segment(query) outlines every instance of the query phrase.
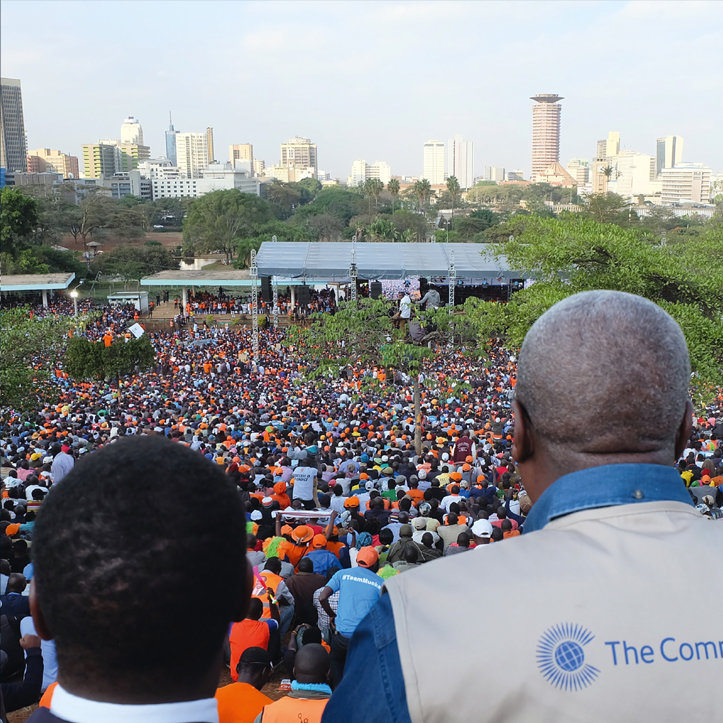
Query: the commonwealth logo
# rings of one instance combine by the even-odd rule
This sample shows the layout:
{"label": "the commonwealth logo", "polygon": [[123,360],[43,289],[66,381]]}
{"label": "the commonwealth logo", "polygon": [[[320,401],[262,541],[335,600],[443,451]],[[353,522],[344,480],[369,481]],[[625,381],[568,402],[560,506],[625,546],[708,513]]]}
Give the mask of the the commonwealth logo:
{"label": "the commonwealth logo", "polygon": [[599,673],[598,669],[585,661],[585,647],[595,638],[591,632],[578,624],[562,623],[553,626],[544,632],[537,645],[536,653],[537,665],[545,679],[554,686],[565,691],[577,691],[589,686],[594,682]]}

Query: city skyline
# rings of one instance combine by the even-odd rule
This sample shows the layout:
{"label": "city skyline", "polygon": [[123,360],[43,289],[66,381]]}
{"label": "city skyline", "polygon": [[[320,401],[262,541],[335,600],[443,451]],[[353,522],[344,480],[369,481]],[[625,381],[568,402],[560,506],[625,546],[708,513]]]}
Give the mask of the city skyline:
{"label": "city skyline", "polygon": [[[486,165],[531,171],[531,94],[552,91],[564,96],[559,162],[595,156],[595,142],[613,128],[620,131],[624,149],[655,154],[656,139],[676,134],[686,138],[684,162],[702,162],[723,171],[723,148],[717,131],[723,110],[723,89],[715,71],[718,47],[723,46],[723,3],[588,2],[442,3],[134,3],[141,11],[128,15],[119,3],[55,3],[7,0],[2,7],[2,75],[21,79],[28,148],[48,147],[81,157],[83,144],[118,135],[119,122],[131,115],[140,120],[153,157],[164,156],[169,109],[177,131],[202,133],[212,126],[217,149],[248,142],[254,145],[254,156],[271,166],[279,162],[279,144],[294,136],[310,137],[318,147],[318,167],[344,180],[355,158],[384,158],[395,175],[422,175],[421,148],[428,138],[448,139],[458,134],[474,143],[474,176],[481,176]],[[112,18],[124,43],[110,52],[102,39],[101,24]],[[84,38],[84,51],[94,62],[78,64],[78,55],[67,51],[67,35]],[[41,13],[44,21],[29,44],[21,31]],[[356,48],[352,38],[371,32],[374,39]],[[435,53],[429,55],[425,32],[435,32]],[[230,41],[221,33],[225,27],[244,27]],[[453,41],[438,30],[440,26],[454,26]],[[188,21],[192,8],[204,10]],[[663,50],[675,42],[676,54]],[[128,63],[117,63],[119,51]]]}

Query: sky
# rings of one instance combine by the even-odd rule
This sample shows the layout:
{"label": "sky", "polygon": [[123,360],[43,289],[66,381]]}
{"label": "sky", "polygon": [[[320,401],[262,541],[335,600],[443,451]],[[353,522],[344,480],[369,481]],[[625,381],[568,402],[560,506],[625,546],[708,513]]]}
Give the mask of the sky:
{"label": "sky", "polygon": [[655,138],[675,134],[684,136],[684,162],[701,162],[723,172],[723,1],[660,0],[656,2],[576,1],[439,2],[265,1],[87,0],[83,2],[4,0],[0,6],[0,64],[2,76],[21,79],[28,148],[49,147],[80,156],[82,144],[119,136],[122,119],[131,114],[139,119],[153,157],[165,155],[164,135],[170,109],[176,130],[199,132],[213,126],[217,161],[228,161],[228,144],[252,142],[255,156],[270,165],[279,163],[281,143],[298,134],[317,143],[319,168],[345,180],[355,159],[388,161],[394,175],[422,175],[424,141],[431,139],[446,141],[457,133],[474,142],[474,173],[481,176],[487,164],[531,172],[531,95],[553,92],[563,96],[560,161],[594,156],[596,142],[613,129],[621,133],[621,148],[655,155]]}

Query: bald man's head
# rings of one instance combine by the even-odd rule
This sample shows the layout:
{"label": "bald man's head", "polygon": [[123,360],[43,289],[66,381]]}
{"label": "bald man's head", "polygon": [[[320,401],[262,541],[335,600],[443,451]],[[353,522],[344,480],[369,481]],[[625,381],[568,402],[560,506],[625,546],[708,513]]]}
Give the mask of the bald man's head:
{"label": "bald man's head", "polygon": [[527,334],[519,356],[516,399],[526,413],[538,439],[561,454],[568,452],[595,455],[669,451],[672,458],[677,433],[685,414],[690,376],[690,362],[684,337],[678,324],[660,307],[641,297],[616,291],[592,291],[574,295],[558,303],[540,317]]}

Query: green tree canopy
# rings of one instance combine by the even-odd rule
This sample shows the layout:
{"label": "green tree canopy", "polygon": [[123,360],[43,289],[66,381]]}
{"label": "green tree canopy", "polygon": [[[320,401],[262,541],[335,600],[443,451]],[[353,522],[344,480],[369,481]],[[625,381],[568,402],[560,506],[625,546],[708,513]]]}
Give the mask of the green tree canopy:
{"label": "green tree canopy", "polygon": [[694,385],[702,395],[710,392],[712,387],[723,383],[723,256],[720,252],[723,234],[714,226],[705,234],[687,239],[675,245],[656,245],[649,242],[642,232],[581,217],[572,217],[562,220],[525,217],[515,224],[514,240],[499,245],[511,267],[537,280],[530,288],[515,293],[505,307],[482,303],[477,305],[472,318],[482,334],[499,334],[515,345],[519,345],[530,325],[553,304],[570,294],[593,289],[613,289],[641,295],[662,306],[679,322],[688,342],[693,367],[697,374]]}
{"label": "green tree canopy", "polygon": [[202,251],[220,251],[224,253],[226,262],[230,264],[236,251],[237,244],[240,239],[255,235],[261,227],[271,219],[271,209],[268,202],[253,194],[244,194],[235,189],[212,192],[193,200],[183,224],[185,240],[193,243],[194,247]]}
{"label": "green tree canopy", "polygon": [[42,319],[31,319],[28,306],[0,311],[0,352],[2,356],[0,367],[0,407],[13,409],[20,412],[33,412],[55,398],[56,387],[49,383],[51,374],[58,361],[64,358],[67,334],[74,322],[66,317],[46,317]]}
{"label": "green tree canopy", "polygon": [[38,204],[36,200],[14,188],[6,187],[0,190],[0,240],[3,253],[13,257],[29,246],[33,240],[33,235],[38,226],[39,220]]}

